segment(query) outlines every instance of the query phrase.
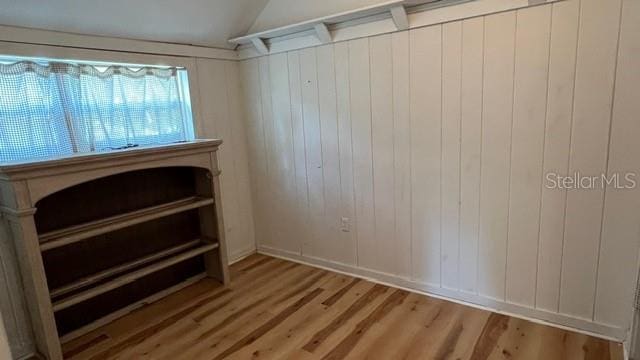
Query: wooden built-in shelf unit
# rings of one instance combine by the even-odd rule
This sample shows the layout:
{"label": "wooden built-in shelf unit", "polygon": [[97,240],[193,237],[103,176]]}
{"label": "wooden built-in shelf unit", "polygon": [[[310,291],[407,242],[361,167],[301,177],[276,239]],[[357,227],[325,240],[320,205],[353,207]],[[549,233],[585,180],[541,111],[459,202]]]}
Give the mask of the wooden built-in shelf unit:
{"label": "wooden built-in shelf unit", "polygon": [[216,152],[221,140],[199,140],[192,142],[69,157],[53,160],[0,166],[0,209],[3,216],[2,226],[6,226],[14,242],[21,270],[25,295],[39,352],[47,359],[62,359],[60,344],[105,324],[145,304],[156,300],[207,276],[215,278],[224,284],[229,283],[221,208]]}

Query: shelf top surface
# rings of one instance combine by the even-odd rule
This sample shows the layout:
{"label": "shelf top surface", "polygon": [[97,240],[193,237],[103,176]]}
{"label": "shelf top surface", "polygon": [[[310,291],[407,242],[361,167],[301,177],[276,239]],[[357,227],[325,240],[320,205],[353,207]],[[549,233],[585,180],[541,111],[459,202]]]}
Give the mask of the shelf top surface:
{"label": "shelf top surface", "polygon": [[332,24],[352,19],[371,15],[386,11],[391,7],[401,5],[405,3],[411,3],[411,1],[403,0],[389,0],[385,2],[368,6],[354,10],[345,11],[340,13],[316,18],[257,32],[234,38],[227,40],[233,44],[245,44],[250,43],[252,38],[272,38],[302,31],[312,29],[315,24],[322,23]]}
{"label": "shelf top surface", "polygon": [[223,141],[219,139],[197,139],[197,140],[168,144],[140,146],[123,149],[108,151],[75,154],[61,157],[36,159],[21,162],[5,163],[0,163],[0,179],[5,175],[9,175],[29,171],[55,167],[65,166],[127,158],[138,156],[160,154],[188,150],[203,149],[207,149],[215,150]]}

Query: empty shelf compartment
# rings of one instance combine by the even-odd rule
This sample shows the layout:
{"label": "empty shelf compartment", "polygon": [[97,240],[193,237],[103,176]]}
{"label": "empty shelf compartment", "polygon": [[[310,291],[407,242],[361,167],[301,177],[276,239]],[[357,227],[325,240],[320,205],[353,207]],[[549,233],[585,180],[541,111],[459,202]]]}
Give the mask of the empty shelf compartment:
{"label": "empty shelf compartment", "polygon": [[[62,310],[137,280],[143,277],[181,262],[204,254],[218,248],[219,244],[208,239],[202,239],[189,242],[146,257],[105,270],[91,276],[80,279],[72,283],[51,291],[54,312]],[[65,297],[64,294],[72,294]],[[87,288],[85,291],[80,289]]]}
{"label": "empty shelf compartment", "polygon": [[213,204],[213,198],[207,198],[196,196],[192,196],[179,200],[141,209],[110,217],[73,226],[58,230],[45,233],[39,236],[40,246],[41,251],[45,251],[78,242],[92,237],[163,217]]}

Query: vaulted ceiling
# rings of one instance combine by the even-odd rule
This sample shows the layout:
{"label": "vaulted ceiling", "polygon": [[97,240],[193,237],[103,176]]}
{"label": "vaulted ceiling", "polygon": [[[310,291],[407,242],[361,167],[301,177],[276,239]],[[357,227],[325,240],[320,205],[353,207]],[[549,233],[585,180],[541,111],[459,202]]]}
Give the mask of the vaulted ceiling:
{"label": "vaulted ceiling", "polygon": [[188,44],[226,48],[234,48],[226,39],[246,33],[269,0],[0,0],[0,24],[75,33]]}

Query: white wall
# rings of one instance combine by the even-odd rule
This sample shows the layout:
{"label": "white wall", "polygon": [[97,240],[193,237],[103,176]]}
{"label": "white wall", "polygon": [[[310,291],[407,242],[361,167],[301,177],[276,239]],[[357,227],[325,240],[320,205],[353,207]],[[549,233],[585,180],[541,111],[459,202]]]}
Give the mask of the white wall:
{"label": "white wall", "polygon": [[[596,174],[632,171],[640,174],[640,131],[638,94],[640,81],[640,7],[635,0],[571,0],[455,21],[406,31],[275,54],[241,62],[247,112],[247,127],[257,241],[261,251],[319,264],[521,315],[541,319],[617,338],[627,335],[637,266],[640,216],[640,190],[548,190],[543,184],[546,172]],[[351,223],[349,232],[341,231],[343,216]]]}
{"label": "white wall", "polygon": [[218,154],[219,165],[222,173],[220,178],[226,241],[228,246],[228,255],[231,262],[256,250],[255,241],[247,155],[247,138],[243,118],[243,101],[239,83],[239,63],[235,61],[208,59],[198,58],[196,62],[198,80],[200,111],[200,122],[202,128],[198,135],[203,138],[217,138],[224,139]]}

